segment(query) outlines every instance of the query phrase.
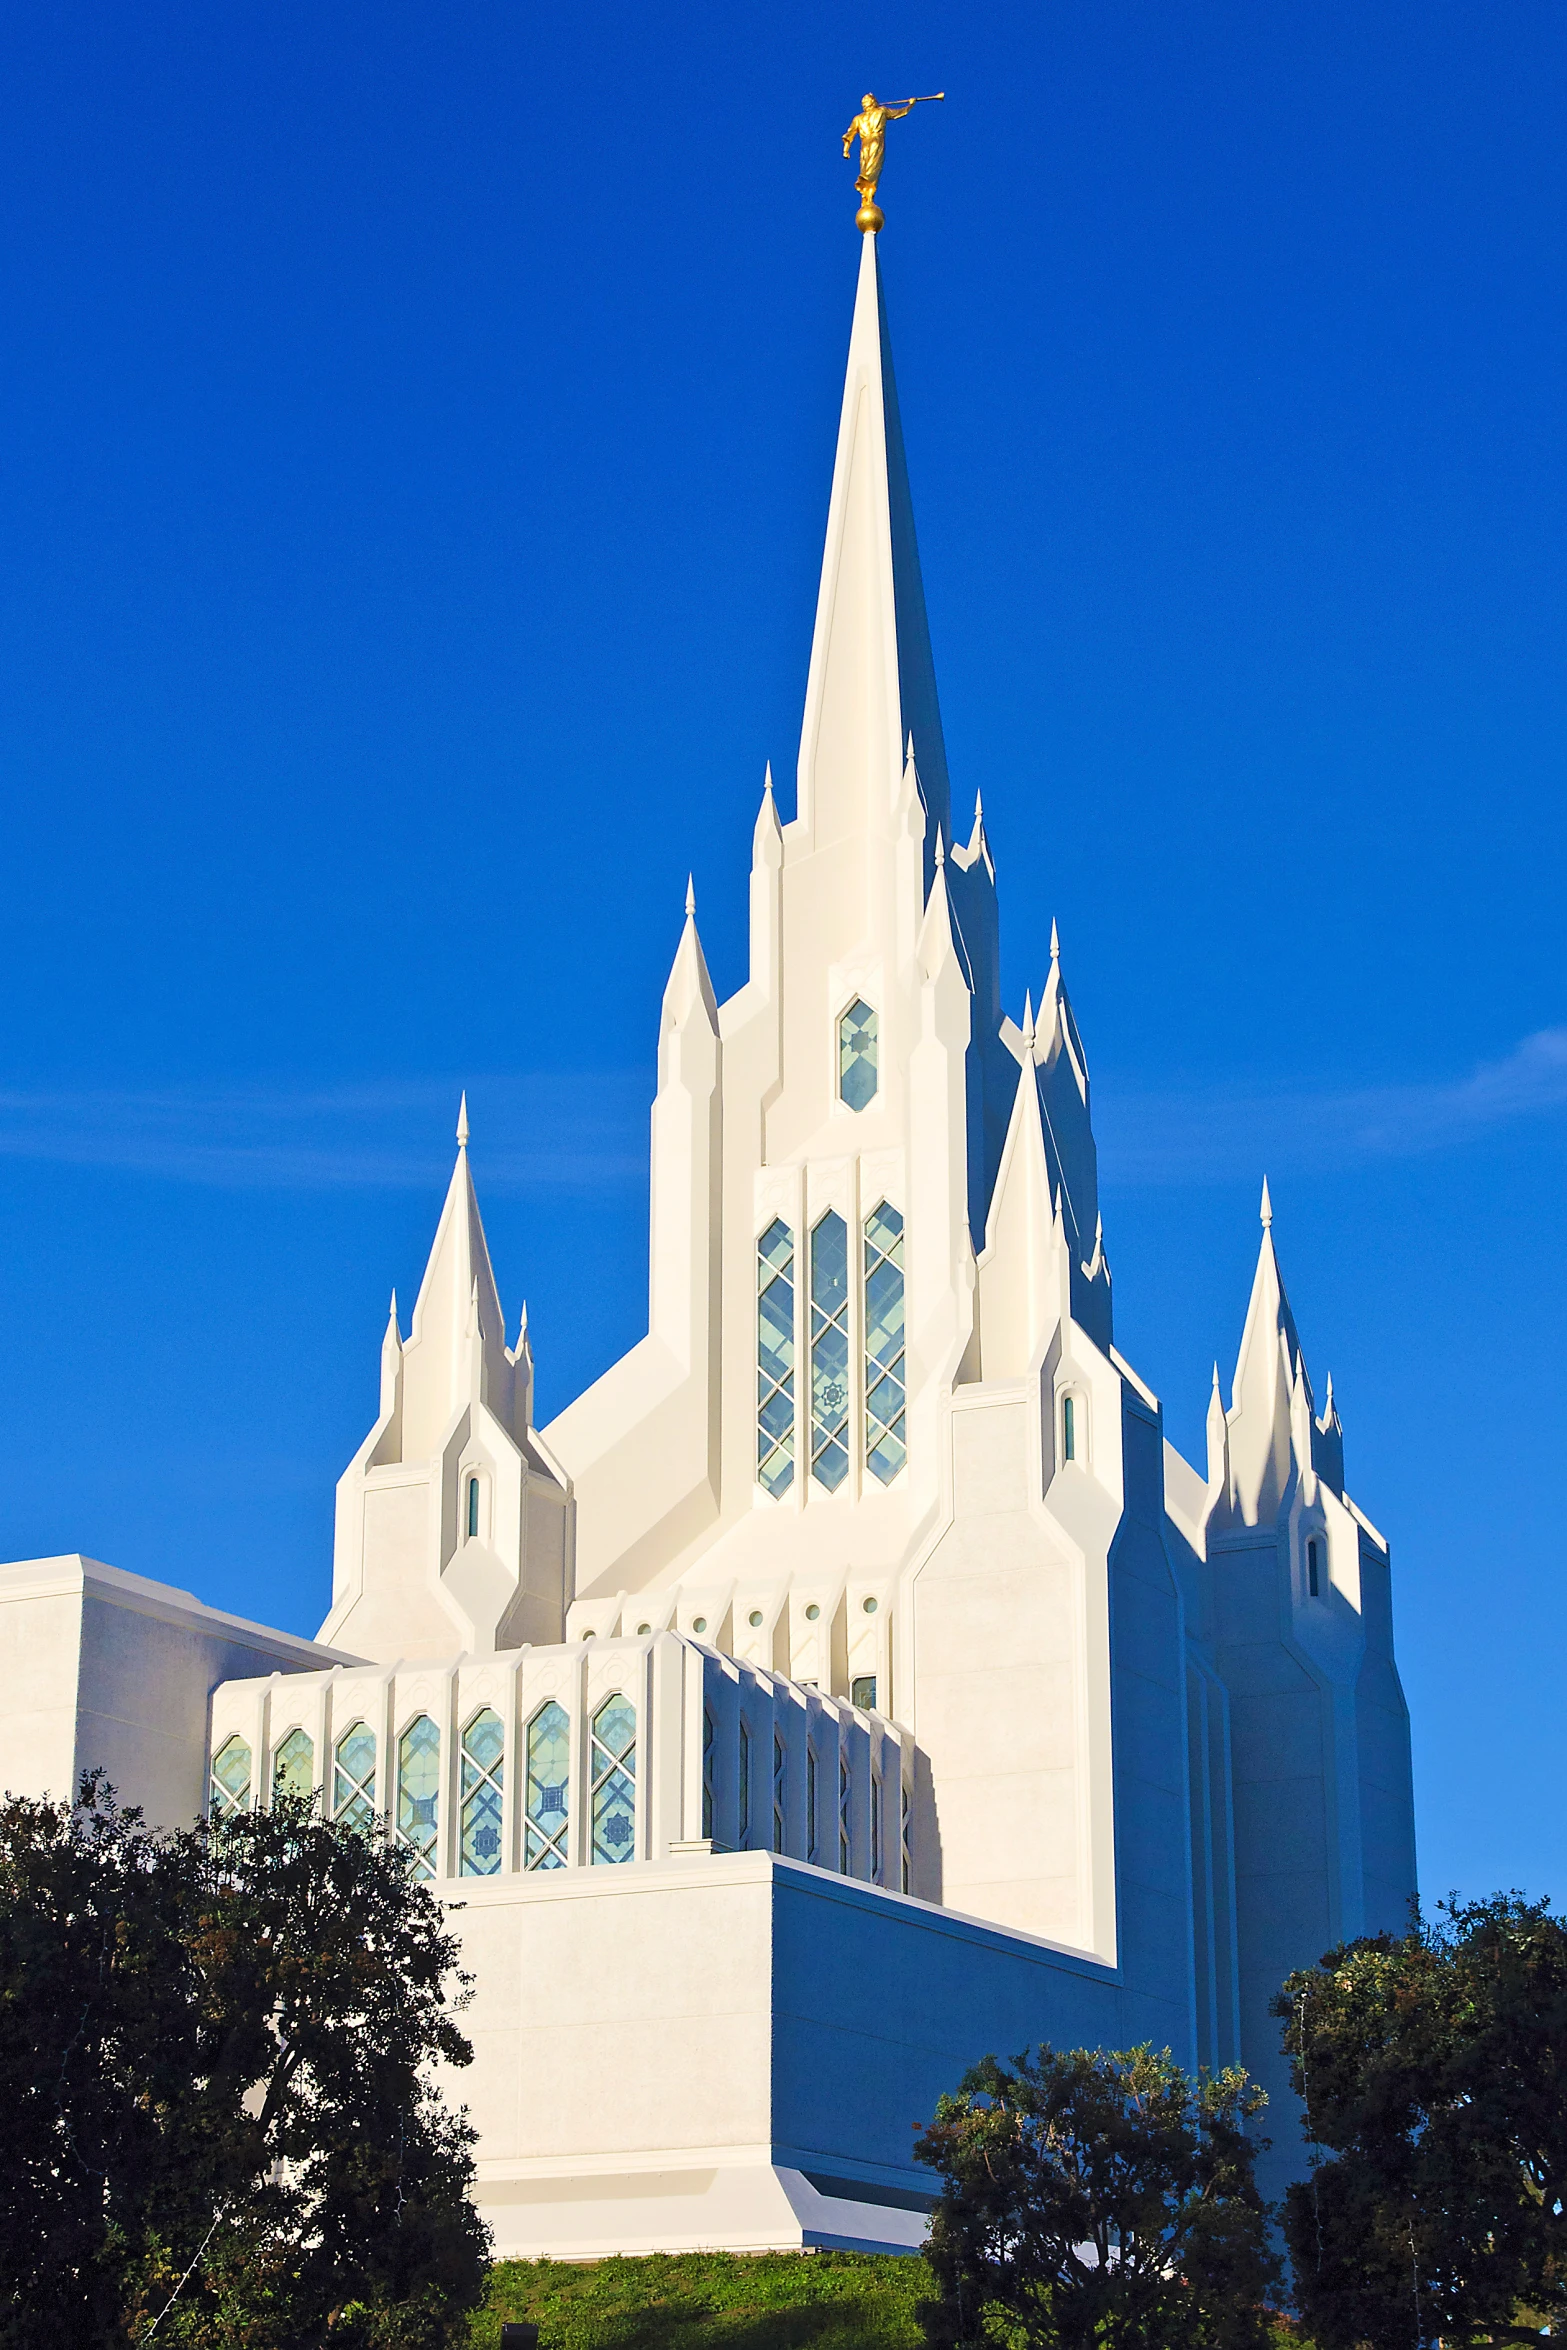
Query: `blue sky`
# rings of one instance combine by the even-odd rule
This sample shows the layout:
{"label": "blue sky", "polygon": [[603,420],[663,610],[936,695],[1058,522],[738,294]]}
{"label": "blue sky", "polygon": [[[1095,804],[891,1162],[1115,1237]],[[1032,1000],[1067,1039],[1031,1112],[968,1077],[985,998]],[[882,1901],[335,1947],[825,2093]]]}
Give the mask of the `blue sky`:
{"label": "blue sky", "polygon": [[1213,1357],[1233,1364],[1268,1169],[1280,1254],[1316,1383],[1334,1372],[1353,1492],[1393,1540],[1426,1888],[1567,1890],[1561,1531],[1567,984],[1563,971],[1567,16],[1555,5],[1238,4],[560,11],[168,0],[153,13],[90,1],[10,14],[0,113],[0,750],[6,883],[0,942],[0,1556],[80,1549],[304,1631],[326,1605],[333,1481],[370,1421],[388,1288],[412,1298],[445,1181],[460,1086],[503,1297],[530,1302],[544,1408],[555,1409],[643,1328],[645,1127],[657,1009],[689,867],[719,991],[741,980],[747,848],[765,758],[791,778],[858,241],[837,137],[865,86],[950,92],[892,134],[883,256],[955,793],[981,786],[999,867],[1010,1005],[1043,979],[1052,914],[1093,1064],[1119,1339],[1196,1451]]}

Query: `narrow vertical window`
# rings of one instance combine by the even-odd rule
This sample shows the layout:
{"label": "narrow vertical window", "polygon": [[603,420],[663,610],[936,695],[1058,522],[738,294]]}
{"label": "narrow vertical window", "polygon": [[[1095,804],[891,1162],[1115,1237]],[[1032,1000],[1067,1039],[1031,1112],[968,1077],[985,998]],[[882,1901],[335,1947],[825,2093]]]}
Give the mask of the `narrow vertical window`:
{"label": "narrow vertical window", "polygon": [[1064,1461],[1070,1462],[1076,1459],[1076,1417],[1075,1398],[1069,1394],[1064,1397],[1062,1405],[1062,1452]]}
{"label": "narrow vertical window", "polygon": [[704,1711],[702,1758],[702,1836],[711,1841],[714,1824],[713,1765],[714,1727],[711,1711]]}
{"label": "narrow vertical window", "polygon": [[881,1873],[883,1783],[879,1773],[874,1773],[871,1782],[870,1824],[871,1828],[871,1877],[873,1882],[879,1882]]}
{"label": "narrow vertical window", "polygon": [[808,1746],[807,1755],[807,1859],[813,1863],[818,1860],[818,1843],[817,1759],[814,1747]]}
{"label": "narrow vertical window", "polygon": [[750,1817],[750,1739],[747,1726],[742,1720],[739,1730],[739,1814],[737,1843],[743,1848],[749,1843]]}
{"label": "narrow vertical window", "polygon": [[499,1717],[488,1707],[477,1713],[462,1736],[460,1773],[461,1829],[459,1868],[462,1875],[489,1875],[500,1871],[502,1847],[503,1774],[504,1731]]}
{"label": "narrow vertical window", "polygon": [[415,1876],[424,1880],[436,1874],[439,1810],[440,1734],[432,1718],[421,1714],[404,1730],[398,1745],[397,1825],[399,1839],[411,1848],[416,1857]]}
{"label": "narrow vertical window", "polygon": [[528,1869],[551,1870],[568,1866],[569,1786],[570,1746],[568,1714],[556,1701],[550,1700],[532,1717],[527,1734],[524,1866]]}
{"label": "narrow vertical window", "polygon": [[236,1734],[226,1740],[212,1760],[209,1789],[209,1814],[214,1818],[222,1818],[248,1807],[251,1791],[252,1751],[248,1743]]}
{"label": "narrow vertical window", "polygon": [[857,1112],[865,1108],[875,1096],[878,1089],[878,1021],[876,1011],[858,999],[841,1015],[838,1026],[839,1068],[839,1096],[849,1108]]}
{"label": "narrow vertical window", "polygon": [[773,1743],[772,1803],[773,1821],[773,1849],[777,1854],[784,1851],[786,1822],[785,1807],[785,1786],[786,1752],[781,1736],[775,1732]]}
{"label": "narrow vertical window", "polygon": [[479,1530],[480,1494],[480,1482],[477,1476],[471,1476],[468,1481],[467,1492],[467,1534],[470,1539],[477,1538]]}
{"label": "narrow vertical window", "polygon": [[295,1727],[280,1743],[274,1753],[272,1775],[272,1800],[281,1795],[309,1798],[314,1790],[314,1742],[304,1730]]}
{"label": "narrow vertical window", "polygon": [[912,1863],[911,1810],[911,1791],[907,1783],[900,1783],[900,1835],[901,1891],[907,1895],[911,1889]]}
{"label": "narrow vertical window", "polygon": [[849,1875],[851,1855],[850,1818],[851,1781],[847,1758],[840,1753],[838,1822],[839,1842],[839,1870],[842,1875]]}
{"label": "narrow vertical window", "polygon": [[593,1717],[591,1781],[592,1859],[594,1863],[622,1863],[634,1858],[635,1828],[635,1708],[622,1694],[606,1699]]}
{"label": "narrow vertical window", "polygon": [[376,1786],[376,1739],[363,1721],[351,1725],[337,1740],[334,1755],[332,1818],[362,1833],[368,1832],[375,1822]]}
{"label": "narrow vertical window", "polygon": [[866,1458],[871,1471],[885,1485],[894,1479],[905,1463],[905,1326],[903,1217],[884,1201],[869,1216],[864,1227],[864,1275]]}
{"label": "narrow vertical window", "polygon": [[776,1218],[757,1243],[757,1477],[765,1492],[778,1496],[789,1489],[794,1476],[795,1411],[795,1298],[793,1238],[788,1224]]}
{"label": "narrow vertical window", "polygon": [[1308,1587],[1310,1596],[1320,1597],[1319,1547],[1317,1539],[1313,1538],[1307,1544]]}
{"label": "narrow vertical window", "polygon": [[811,1233],[811,1392],[812,1414],[811,1461],[813,1478],[831,1492],[842,1484],[848,1469],[849,1350],[848,1331],[848,1229],[843,1217],[829,1210]]}

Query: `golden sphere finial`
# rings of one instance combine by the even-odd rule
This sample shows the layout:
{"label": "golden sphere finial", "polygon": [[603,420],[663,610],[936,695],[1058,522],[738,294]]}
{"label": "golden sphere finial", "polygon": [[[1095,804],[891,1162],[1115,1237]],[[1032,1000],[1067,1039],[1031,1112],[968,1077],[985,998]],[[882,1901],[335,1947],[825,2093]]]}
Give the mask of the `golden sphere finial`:
{"label": "golden sphere finial", "polygon": [[872,201],[862,203],[856,215],[856,227],[863,233],[877,233],[883,226],[885,217],[880,207]]}

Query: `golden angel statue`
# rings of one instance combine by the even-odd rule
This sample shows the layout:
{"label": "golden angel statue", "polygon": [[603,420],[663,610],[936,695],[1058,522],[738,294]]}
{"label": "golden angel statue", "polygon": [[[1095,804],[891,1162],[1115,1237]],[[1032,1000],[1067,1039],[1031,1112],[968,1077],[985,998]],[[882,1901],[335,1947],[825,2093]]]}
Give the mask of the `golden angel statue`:
{"label": "golden angel statue", "polygon": [[856,187],[861,199],[856,225],[864,232],[874,233],[884,224],[884,216],[874,198],[884,162],[885,130],[887,123],[907,115],[917,104],[940,101],[946,93],[936,93],[899,102],[879,102],[873,92],[863,95],[861,109],[843,134],[843,155],[847,160],[854,138],[859,137],[859,160]]}

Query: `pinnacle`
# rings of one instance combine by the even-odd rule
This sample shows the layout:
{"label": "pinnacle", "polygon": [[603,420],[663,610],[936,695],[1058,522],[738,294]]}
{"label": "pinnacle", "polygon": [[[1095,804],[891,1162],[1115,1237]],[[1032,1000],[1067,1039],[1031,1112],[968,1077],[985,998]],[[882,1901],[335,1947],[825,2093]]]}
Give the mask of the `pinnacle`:
{"label": "pinnacle", "polygon": [[1058,927],[1056,920],[1053,916],[1052,923],[1050,945],[1051,960],[1053,965],[1059,964],[1060,956],[1060,947]]}
{"label": "pinnacle", "polygon": [[1025,994],[1025,1005],[1022,1026],[1023,1039],[1025,1048],[1032,1050],[1035,1037],[1035,1017],[1032,1004],[1031,991]]}
{"label": "pinnacle", "polygon": [[465,1149],[469,1141],[470,1133],[465,1089],[461,1097],[456,1133],[456,1139],[460,1148]]}
{"label": "pinnacle", "polygon": [[695,913],[695,906],[694,877],[689,873],[685,898],[685,913],[688,919],[693,918]]}
{"label": "pinnacle", "polygon": [[935,854],[935,862],[938,870],[944,867],[946,860],[945,850],[941,828],[938,826],[936,835]]}
{"label": "pinnacle", "polygon": [[773,796],[774,789],[770,759],[766,762],[764,777],[764,798],[769,798]]}
{"label": "pinnacle", "polygon": [[1264,1230],[1270,1230],[1273,1219],[1273,1213],[1267,1175],[1263,1176],[1260,1209],[1260,1218]]}

